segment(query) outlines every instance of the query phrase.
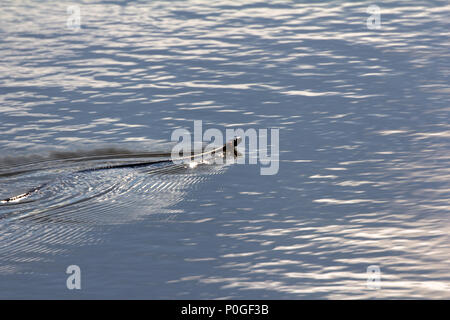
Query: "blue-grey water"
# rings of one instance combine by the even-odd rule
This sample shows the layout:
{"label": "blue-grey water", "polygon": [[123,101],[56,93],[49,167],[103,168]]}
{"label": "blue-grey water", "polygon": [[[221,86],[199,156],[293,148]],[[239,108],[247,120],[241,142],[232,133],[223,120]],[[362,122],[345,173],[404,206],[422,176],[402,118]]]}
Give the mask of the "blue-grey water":
{"label": "blue-grey water", "polygon": [[[450,85],[449,1],[252,1],[2,1],[0,10],[0,199],[17,195],[48,181],[49,185],[19,201],[0,204],[0,298],[102,298],[211,299],[450,298],[450,129],[449,120]],[[260,166],[247,164],[206,165],[159,172],[126,168],[75,173],[86,168],[159,157],[155,152],[170,152],[170,134],[177,128],[193,129],[193,120],[202,120],[205,128],[280,129],[279,173],[260,176]],[[72,264],[81,268],[81,290],[68,290],[66,268]],[[372,3],[381,7],[381,28],[367,28],[368,8]],[[380,267],[379,290],[368,283],[367,267]],[[73,22],[73,4],[80,8],[80,29]]]}

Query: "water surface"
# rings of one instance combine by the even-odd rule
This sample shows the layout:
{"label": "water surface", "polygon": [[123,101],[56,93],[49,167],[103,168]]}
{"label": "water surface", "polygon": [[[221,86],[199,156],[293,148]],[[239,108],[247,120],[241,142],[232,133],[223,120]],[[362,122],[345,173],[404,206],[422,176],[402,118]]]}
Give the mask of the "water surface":
{"label": "water surface", "polygon": [[[67,28],[70,1],[3,1],[0,7],[0,199],[49,181],[51,185],[22,202],[0,206],[0,298],[237,298],[241,299],[362,298],[450,298],[449,139],[449,54],[448,19],[450,7],[447,1],[385,1],[378,3],[381,9],[381,29],[367,29],[369,2],[241,1],[80,1],[81,30]],[[274,176],[261,176],[258,165],[199,166],[156,174],[132,169],[79,173],[75,171],[108,161],[119,162],[171,151],[168,143],[174,128],[192,128],[193,120],[203,120],[204,128],[280,128],[280,171]],[[74,263],[82,269],[82,290],[66,289],[66,268]],[[381,267],[381,290],[366,288],[366,269],[373,264]]]}

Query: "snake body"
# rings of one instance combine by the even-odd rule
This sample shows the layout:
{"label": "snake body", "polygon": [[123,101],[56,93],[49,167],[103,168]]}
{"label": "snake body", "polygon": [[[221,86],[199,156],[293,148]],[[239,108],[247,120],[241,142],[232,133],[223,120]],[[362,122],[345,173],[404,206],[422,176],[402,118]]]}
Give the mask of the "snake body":
{"label": "snake body", "polygon": [[[222,146],[212,150],[206,151],[199,153],[194,153],[190,155],[173,159],[169,159],[154,161],[131,163],[99,167],[85,169],[74,172],[77,173],[81,173],[112,169],[129,168],[134,168],[145,167],[163,163],[170,163],[181,162],[190,160],[195,161],[200,158],[207,156],[215,155],[217,153],[222,152],[224,156],[232,151],[235,157],[237,154],[236,146],[243,140],[239,137],[235,137],[234,139],[228,142]],[[17,202],[46,187],[50,183],[47,182],[31,189],[24,193],[7,198],[0,201],[1,204],[5,204]]]}

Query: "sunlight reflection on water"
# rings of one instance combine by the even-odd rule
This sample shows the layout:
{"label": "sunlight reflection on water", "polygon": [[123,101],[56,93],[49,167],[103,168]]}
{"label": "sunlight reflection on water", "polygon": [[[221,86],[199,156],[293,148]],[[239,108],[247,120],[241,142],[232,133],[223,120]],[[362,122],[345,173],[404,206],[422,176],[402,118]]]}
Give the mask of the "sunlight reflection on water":
{"label": "sunlight reflection on water", "polygon": [[[0,58],[0,189],[2,196],[49,177],[59,179],[50,195],[62,196],[57,200],[81,198],[114,188],[112,198],[110,192],[73,207],[57,210],[40,221],[0,221],[0,254],[7,263],[0,265],[0,296],[65,296],[51,280],[56,269],[64,270],[69,257],[96,267],[88,280],[91,289],[82,297],[211,298],[450,298],[449,185],[449,63],[448,18],[450,7],[446,1],[382,1],[381,30],[367,30],[367,2],[244,1],[141,1],[116,4],[106,1],[80,1],[81,30],[67,29],[67,7],[71,1],[9,1],[0,7]],[[258,167],[238,165],[213,173],[175,176],[164,182],[133,171],[101,175],[69,176],[68,167],[43,169],[42,174],[13,178],[4,174],[32,155],[43,157],[50,152],[107,148],[146,151],[157,150],[175,128],[191,128],[193,120],[202,119],[206,128],[280,128],[280,172],[274,176],[260,176]],[[366,288],[366,267],[379,264],[382,272],[382,289],[373,291]],[[26,214],[38,210],[30,203],[20,208]],[[43,277],[28,278],[25,291],[21,275],[37,274]],[[61,225],[60,219],[80,222]]]}

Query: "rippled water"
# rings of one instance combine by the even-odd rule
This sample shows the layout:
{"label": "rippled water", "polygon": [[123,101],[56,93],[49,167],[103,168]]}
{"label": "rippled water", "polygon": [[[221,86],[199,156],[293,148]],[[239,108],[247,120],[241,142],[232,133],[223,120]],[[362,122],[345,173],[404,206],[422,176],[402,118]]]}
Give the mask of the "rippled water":
{"label": "rippled water", "polygon": [[[78,1],[81,12],[81,30],[67,28],[69,1],[3,1],[0,7],[0,199],[4,199],[50,181],[48,186],[21,201],[0,205],[0,298],[81,298],[450,298],[449,139],[449,5],[447,1],[385,1],[378,3],[381,9],[381,29],[367,29],[369,2],[237,1]],[[280,171],[274,176],[261,176],[258,165],[210,165],[159,172],[138,169],[116,169],[76,173],[91,166],[160,157],[156,152],[170,152],[168,141],[175,128],[192,128],[193,120],[203,120],[204,128],[280,128]],[[66,267],[75,263],[82,269],[82,290],[66,289]],[[368,289],[366,269],[373,264],[381,268],[381,290]]]}

